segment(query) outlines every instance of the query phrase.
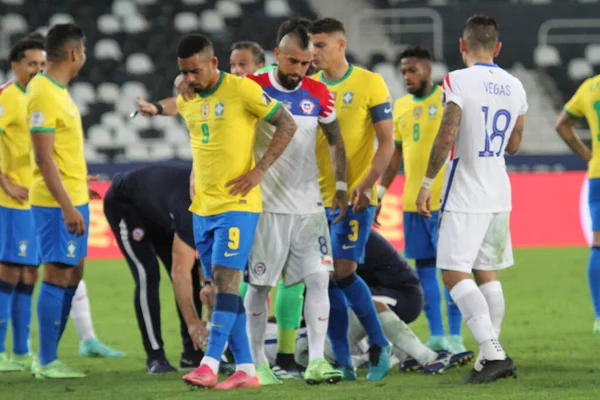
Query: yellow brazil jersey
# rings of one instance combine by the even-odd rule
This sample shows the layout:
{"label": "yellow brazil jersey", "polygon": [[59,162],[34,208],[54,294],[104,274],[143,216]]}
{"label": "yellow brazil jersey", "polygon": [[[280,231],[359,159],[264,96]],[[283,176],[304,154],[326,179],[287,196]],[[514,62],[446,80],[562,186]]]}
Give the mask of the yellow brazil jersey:
{"label": "yellow brazil jersey", "polygon": [[[44,133],[54,133],[53,159],[59,171],[62,182],[74,206],[82,205],[89,202],[89,198],[87,178],[87,167],[84,154],[84,137],[80,113],[65,87],[44,74],[40,73],[32,79],[27,88],[28,96],[27,112],[30,131],[32,135]],[[33,173],[33,181],[29,196],[31,204],[35,206],[59,207],[58,203],[49,191],[38,167],[34,164]]]}
{"label": "yellow brazil jersey", "polygon": [[[409,94],[397,100],[394,106],[394,129],[395,141],[397,145],[402,144],[405,176],[406,177],[403,198],[403,210],[409,212],[417,212],[416,201],[421,185],[422,179],[425,175],[432,146],[442,120],[443,110],[441,99],[442,89],[436,84],[427,96],[419,98]],[[445,166],[436,177],[432,190],[431,208],[433,212],[439,209]]]}
{"label": "yellow brazil jersey", "polygon": [[280,107],[280,103],[268,96],[257,83],[248,78],[241,78],[222,72],[215,88],[208,93],[198,94],[192,101],[184,101],[180,95],[177,99],[177,106],[180,114],[185,120],[190,133],[196,194],[189,211],[201,216],[208,216],[233,211],[262,212],[262,201],[260,188],[257,184],[245,197],[228,195],[229,187],[224,187],[227,182],[240,176],[254,168],[255,162],[253,154],[257,122],[259,118],[269,120]]}
{"label": "yellow brazil jersey", "polygon": [[[0,171],[4,174],[14,183],[27,188],[31,187],[32,179],[31,140],[28,130],[27,117],[27,96],[24,90],[16,81],[5,84],[0,90]],[[13,209],[29,209],[30,205],[26,202],[21,204],[0,189],[0,206]]]}
{"label": "yellow brazil jersey", "polygon": [[565,113],[574,118],[580,118],[585,117],[591,130],[592,144],[592,157],[588,167],[588,174],[589,178],[600,178],[600,74],[590,78],[583,82],[575,94],[564,107]]}
{"label": "yellow brazil jersey", "polygon": [[[322,72],[317,73],[313,78],[326,84],[335,99],[335,107],[345,147],[347,158],[347,169],[348,189],[350,194],[359,185],[369,172],[375,151],[375,134],[374,123],[387,119],[391,119],[392,113],[391,96],[382,76],[362,68],[350,65],[348,72],[338,81],[330,82],[325,79]],[[325,206],[331,206],[335,191],[335,179],[330,159],[328,143],[321,129],[317,139],[317,147],[316,151],[319,170],[319,182]],[[371,197],[371,204],[377,205],[376,187],[375,183]]]}

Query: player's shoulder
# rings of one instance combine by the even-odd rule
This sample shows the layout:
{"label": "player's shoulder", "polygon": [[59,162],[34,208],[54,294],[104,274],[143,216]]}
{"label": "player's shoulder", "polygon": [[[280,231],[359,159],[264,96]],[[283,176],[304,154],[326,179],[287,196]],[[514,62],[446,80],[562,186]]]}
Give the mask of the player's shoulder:
{"label": "player's shoulder", "polygon": [[27,87],[27,93],[30,99],[38,97],[49,97],[52,92],[53,94],[53,86],[49,80],[45,78],[42,74],[38,74],[30,81]]}
{"label": "player's shoulder", "polygon": [[405,94],[405,95],[397,99],[394,103],[394,108],[405,106],[413,101],[413,96],[410,94]]}
{"label": "player's shoulder", "polygon": [[580,86],[582,88],[588,88],[594,90],[600,90],[600,74],[598,74],[598,75],[590,77],[583,81]]}
{"label": "player's shoulder", "polygon": [[270,85],[269,71],[261,71],[263,72],[258,72],[254,74],[249,74],[244,77],[264,87],[265,86]]}
{"label": "player's shoulder", "polygon": [[305,90],[312,96],[319,97],[329,92],[329,90],[326,85],[322,82],[314,79],[310,77],[305,76],[302,81],[301,85],[301,89]]}
{"label": "player's shoulder", "polygon": [[0,85],[0,98],[5,98],[9,97],[15,93],[16,86],[14,82],[12,80]]}

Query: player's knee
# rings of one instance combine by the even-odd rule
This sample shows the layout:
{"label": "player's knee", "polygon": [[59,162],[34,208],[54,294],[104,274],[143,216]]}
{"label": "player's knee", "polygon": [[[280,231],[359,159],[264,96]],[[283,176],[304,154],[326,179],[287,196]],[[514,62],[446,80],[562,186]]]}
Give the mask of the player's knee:
{"label": "player's knee", "polygon": [[39,272],[37,267],[24,267],[22,271],[22,272],[20,280],[21,282],[27,285],[34,285],[37,281]]}
{"label": "player's knee", "polygon": [[0,263],[0,280],[7,282],[13,285],[15,285],[18,283],[21,271],[21,267],[17,266],[18,265],[10,264]]}
{"label": "player's knee", "polygon": [[239,295],[240,271],[231,268],[219,266],[213,266],[213,281],[218,293],[227,293]]}
{"label": "player's knee", "polygon": [[335,259],[334,264],[335,269],[333,275],[334,281],[338,281],[348,277],[353,274],[356,270],[357,266],[356,262],[350,260],[342,259]]}
{"label": "player's knee", "polygon": [[457,284],[461,281],[467,279],[471,278],[470,274],[462,272],[456,271],[447,270],[443,270],[442,275],[443,282],[446,288],[450,290]]}
{"label": "player's knee", "polygon": [[415,264],[417,268],[426,268],[435,267],[436,265],[436,257],[432,257],[434,258],[423,259],[419,259],[415,260]]}
{"label": "player's knee", "polygon": [[48,283],[61,287],[67,287],[69,284],[73,267],[69,265],[61,263],[48,263],[44,265],[43,280]]}

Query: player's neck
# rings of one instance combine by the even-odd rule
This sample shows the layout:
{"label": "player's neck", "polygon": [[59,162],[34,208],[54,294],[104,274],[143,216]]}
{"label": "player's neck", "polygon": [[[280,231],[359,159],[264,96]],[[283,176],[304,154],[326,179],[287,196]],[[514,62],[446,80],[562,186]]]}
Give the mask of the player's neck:
{"label": "player's neck", "polygon": [[335,64],[326,70],[323,70],[323,76],[327,81],[331,82],[335,82],[341,80],[347,73],[350,67],[350,65],[344,57],[338,64]]}
{"label": "player's neck", "polygon": [[65,68],[59,64],[52,63],[48,63],[44,69],[43,73],[57,83],[65,87],[66,87],[71,79],[71,73]]}
{"label": "player's neck", "polygon": [[212,91],[217,85],[220,79],[222,73],[221,71],[217,69],[214,74],[209,86],[205,89],[207,90],[203,90],[203,93],[208,93]]}
{"label": "player's neck", "polygon": [[24,91],[26,88],[29,82],[29,80],[19,79],[15,77],[14,82],[17,84],[20,89]]}
{"label": "player's neck", "polygon": [[424,86],[422,90],[416,93],[414,93],[414,97],[418,99],[427,97],[432,91],[434,87],[432,81],[428,81],[426,85]]}
{"label": "player's neck", "polygon": [[478,63],[481,64],[487,64],[489,65],[494,64],[494,60],[493,56],[488,55],[484,54],[473,54],[472,56],[468,56],[466,60],[466,63],[468,67],[470,67]]}

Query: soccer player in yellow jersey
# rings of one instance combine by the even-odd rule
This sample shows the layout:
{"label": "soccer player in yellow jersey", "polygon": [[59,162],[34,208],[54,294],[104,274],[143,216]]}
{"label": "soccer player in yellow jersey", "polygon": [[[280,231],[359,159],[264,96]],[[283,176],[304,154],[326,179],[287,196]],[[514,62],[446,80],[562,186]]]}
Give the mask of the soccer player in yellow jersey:
{"label": "soccer player in yellow jersey", "polygon": [[428,347],[435,351],[448,350],[456,354],[464,354],[467,360],[470,353],[466,353],[461,334],[462,317],[458,308],[451,298],[449,292],[445,290],[450,339],[450,343],[446,340],[441,308],[441,300],[436,262],[436,250],[438,222],[443,174],[438,175],[432,188],[432,219],[427,219],[417,213],[416,200],[427,165],[430,151],[439,128],[443,112],[441,87],[431,81],[431,67],[432,55],[429,50],[420,46],[411,46],[400,54],[401,63],[400,68],[409,94],[397,100],[394,106],[395,151],[390,164],[384,174],[378,189],[380,204],[384,194],[392,183],[404,158],[404,168],[406,179],[403,195],[405,254],[407,258],[415,260],[416,268],[424,293],[424,311],[428,321],[430,332]]}
{"label": "soccer player in yellow jersey", "polygon": [[[190,132],[193,157],[193,173],[194,197],[190,209],[193,213],[194,235],[205,276],[214,282],[216,293],[207,350],[199,368],[184,377],[184,381],[192,385],[225,390],[238,387],[258,387],[259,383],[250,351],[246,329],[246,312],[238,290],[241,274],[246,267],[262,205],[262,199],[259,184],[265,172],[284,151],[296,131],[297,125],[288,111],[265,93],[259,85],[250,79],[238,77],[220,71],[210,40],[202,35],[192,34],[182,38],[178,48],[178,66],[188,85],[198,93],[192,101],[184,101],[180,95],[177,99],[177,106]],[[253,151],[258,118],[265,119],[276,127],[271,143],[262,158],[255,163]],[[227,381],[216,384],[220,360],[227,341],[237,364],[237,371]],[[199,323],[188,327],[191,337],[203,334],[203,326]]]}
{"label": "soccer player in yellow jersey", "polygon": [[[37,277],[37,268],[39,261],[34,224],[28,197],[29,188],[32,181],[32,172],[30,152],[31,143],[27,122],[27,100],[25,89],[30,81],[41,69],[46,60],[43,42],[26,38],[17,42],[10,50],[10,60],[15,79],[0,87],[0,329],[0,372],[19,371],[24,370],[30,362],[28,338],[30,333],[32,294]],[[5,340],[9,322],[12,322],[12,336],[13,350],[10,360],[5,351]]]}
{"label": "soccer player in yellow jersey", "polygon": [[[588,200],[592,223],[593,239],[591,254],[588,266],[588,276],[595,316],[594,333],[600,333],[600,75],[596,75],[583,82],[575,94],[564,107],[556,124],[556,130],[566,143],[574,152],[588,163]],[[577,120],[585,117],[589,125],[592,141],[592,151],[585,145],[576,134],[573,127]]]}
{"label": "soccer player in yellow jersey", "polygon": [[74,24],[58,24],[49,30],[46,40],[47,64],[43,72],[34,77],[29,84],[27,109],[28,121],[35,158],[32,184],[29,197],[32,208],[41,259],[44,269],[43,281],[40,287],[37,310],[39,330],[39,367],[35,369],[37,378],[78,378],[86,376],[66,366],[57,357],[58,344],[69,315],[73,296],[83,273],[83,261],[87,254],[87,235],[89,222],[87,168],[85,161],[83,144],[84,138],[80,114],[65,86],[75,77],[86,60],[83,30]]}
{"label": "soccer player in yellow jersey", "polygon": [[[377,181],[389,163],[393,152],[393,130],[391,97],[383,78],[379,75],[347,63],[345,55],[346,41],[344,28],[341,22],[331,18],[325,18],[314,22],[310,29],[314,50],[314,64],[320,71],[314,78],[326,84],[335,99],[335,106],[346,150],[348,183],[335,181],[330,160],[328,142],[322,133],[317,139],[317,158],[321,191],[330,222],[337,218],[337,213],[330,213],[330,209],[336,191],[350,191],[352,205],[341,223],[331,225],[331,238],[335,272],[329,292],[331,310],[328,332],[336,359],[348,380],[357,379],[352,367],[347,333],[349,324],[348,303],[359,318],[369,336],[370,358],[367,380],[378,380],[383,378],[389,369],[389,358],[391,350],[373,304],[368,286],[356,273],[357,263],[363,262],[366,243],[369,235],[377,203],[376,189]],[[378,142],[378,147],[375,151],[375,138]]]}

